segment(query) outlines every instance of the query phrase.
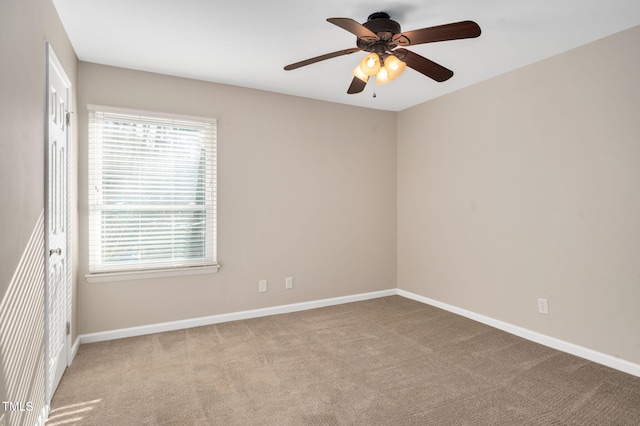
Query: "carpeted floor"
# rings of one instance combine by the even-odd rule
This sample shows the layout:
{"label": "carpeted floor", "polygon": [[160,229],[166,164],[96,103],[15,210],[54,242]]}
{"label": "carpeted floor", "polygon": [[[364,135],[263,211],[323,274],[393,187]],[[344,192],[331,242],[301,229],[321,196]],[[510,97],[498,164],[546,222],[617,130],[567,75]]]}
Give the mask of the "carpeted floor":
{"label": "carpeted floor", "polygon": [[82,345],[71,367],[67,370],[54,397],[48,425],[346,425],[640,425],[640,378],[635,377],[537,344],[456,315],[398,296],[394,296],[313,310],[105,342]]}

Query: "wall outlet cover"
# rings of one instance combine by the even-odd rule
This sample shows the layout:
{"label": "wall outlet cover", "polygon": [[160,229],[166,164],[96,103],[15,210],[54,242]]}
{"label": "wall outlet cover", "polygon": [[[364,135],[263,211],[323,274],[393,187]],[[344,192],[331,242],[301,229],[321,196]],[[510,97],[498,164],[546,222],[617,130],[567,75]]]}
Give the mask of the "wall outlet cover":
{"label": "wall outlet cover", "polygon": [[538,312],[542,314],[547,314],[549,313],[548,306],[548,301],[547,299],[539,298],[538,301]]}

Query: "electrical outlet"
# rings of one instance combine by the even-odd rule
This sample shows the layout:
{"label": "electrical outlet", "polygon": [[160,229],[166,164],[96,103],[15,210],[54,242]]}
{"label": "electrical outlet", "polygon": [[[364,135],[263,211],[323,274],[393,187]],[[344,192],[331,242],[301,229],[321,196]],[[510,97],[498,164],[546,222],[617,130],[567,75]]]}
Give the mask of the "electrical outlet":
{"label": "electrical outlet", "polygon": [[263,293],[266,292],[267,292],[267,280],[260,280],[259,283],[259,292]]}
{"label": "electrical outlet", "polygon": [[285,289],[292,289],[293,287],[293,277],[287,277],[285,280]]}
{"label": "electrical outlet", "polygon": [[538,301],[538,312],[541,314],[549,314],[548,303],[547,299],[539,298]]}

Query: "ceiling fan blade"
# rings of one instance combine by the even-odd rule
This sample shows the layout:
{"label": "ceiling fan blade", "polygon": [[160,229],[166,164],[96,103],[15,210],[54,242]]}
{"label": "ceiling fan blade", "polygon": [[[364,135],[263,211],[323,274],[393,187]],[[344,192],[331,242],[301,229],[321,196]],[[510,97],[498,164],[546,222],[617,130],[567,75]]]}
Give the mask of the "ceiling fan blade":
{"label": "ceiling fan blade", "polygon": [[454,72],[424,57],[406,49],[401,48],[393,51],[400,60],[405,62],[407,66],[415,70],[436,81],[441,82],[445,81],[452,77]]}
{"label": "ceiling fan blade", "polygon": [[[363,81],[356,77],[354,77],[348,89],[347,93],[350,94],[354,94],[359,93],[363,91],[367,83]],[[367,82],[369,78],[367,76]]]}
{"label": "ceiling fan blade", "polygon": [[346,49],[322,55],[288,65],[284,67],[284,70],[292,70],[298,68],[318,62],[328,59],[361,51],[361,48],[349,48],[351,49]]}
{"label": "ceiling fan blade", "polygon": [[463,21],[459,22],[425,28],[396,34],[393,38],[394,43],[403,46],[407,46],[426,43],[478,37],[482,32],[478,24],[472,21]]}
{"label": "ceiling fan blade", "polygon": [[344,29],[350,32],[360,38],[367,40],[379,40],[379,37],[373,32],[356,21],[352,19],[348,18],[328,18],[327,21]]}

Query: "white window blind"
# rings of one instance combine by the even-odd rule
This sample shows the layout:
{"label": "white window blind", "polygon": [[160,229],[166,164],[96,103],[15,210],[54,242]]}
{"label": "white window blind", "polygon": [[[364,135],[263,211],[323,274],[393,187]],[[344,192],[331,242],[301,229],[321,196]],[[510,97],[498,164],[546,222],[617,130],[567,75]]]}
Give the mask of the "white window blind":
{"label": "white window blind", "polygon": [[216,121],[212,119],[195,119],[177,116],[163,116],[152,113],[127,111],[104,107],[89,106],[88,124],[89,130],[89,273],[157,270],[217,265],[216,244]]}

